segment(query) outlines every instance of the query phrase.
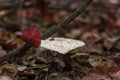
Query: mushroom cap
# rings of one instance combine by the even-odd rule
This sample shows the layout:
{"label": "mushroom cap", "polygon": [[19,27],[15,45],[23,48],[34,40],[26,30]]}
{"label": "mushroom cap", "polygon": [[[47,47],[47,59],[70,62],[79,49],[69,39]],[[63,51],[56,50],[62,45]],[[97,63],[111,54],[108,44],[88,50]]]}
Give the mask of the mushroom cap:
{"label": "mushroom cap", "polygon": [[50,38],[49,38],[45,40],[41,40],[41,45],[40,46],[47,49],[54,51],[56,51],[62,54],[66,54],[70,51],[76,49],[76,48],[85,46],[85,43],[79,40],[64,38],[56,37],[52,38],[54,37]]}
{"label": "mushroom cap", "polygon": [[28,29],[27,29],[23,32],[22,37],[23,41],[27,42],[32,41],[30,44],[31,48],[32,47],[38,48],[41,43],[41,37],[39,31],[35,28],[30,28]]}

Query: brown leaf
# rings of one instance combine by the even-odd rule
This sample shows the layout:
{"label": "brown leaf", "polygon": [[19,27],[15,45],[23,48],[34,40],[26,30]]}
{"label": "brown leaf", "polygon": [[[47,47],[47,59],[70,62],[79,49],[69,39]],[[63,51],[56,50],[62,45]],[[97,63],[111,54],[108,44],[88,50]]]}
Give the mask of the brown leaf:
{"label": "brown leaf", "polygon": [[36,74],[30,71],[27,71],[27,70],[19,74],[25,76],[34,77],[35,75]]}
{"label": "brown leaf", "polygon": [[7,70],[9,72],[13,73],[17,73],[18,70],[17,69],[15,66],[5,65],[2,66],[3,70]]}
{"label": "brown leaf", "polygon": [[12,80],[10,77],[6,76],[0,76],[0,80]]}
{"label": "brown leaf", "polygon": [[90,74],[82,79],[83,80],[111,80],[108,76],[104,75],[102,75],[94,73],[90,73]]}
{"label": "brown leaf", "polygon": [[2,39],[0,39],[0,45],[1,45],[3,49],[7,50],[11,49],[16,48],[17,44],[11,43],[13,42],[6,43],[6,40]]}

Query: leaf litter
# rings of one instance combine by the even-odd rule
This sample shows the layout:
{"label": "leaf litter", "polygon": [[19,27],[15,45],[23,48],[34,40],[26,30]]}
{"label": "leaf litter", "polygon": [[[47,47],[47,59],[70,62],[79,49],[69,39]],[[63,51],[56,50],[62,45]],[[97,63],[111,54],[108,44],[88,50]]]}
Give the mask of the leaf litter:
{"label": "leaf litter", "polygon": [[[43,43],[40,48],[36,49],[37,48],[32,48],[26,51],[21,51],[21,55],[10,58],[10,60],[6,62],[0,62],[0,79],[4,80],[61,80],[115,80],[120,80],[120,44],[119,35],[120,31],[119,22],[119,5],[120,1],[118,0],[95,0],[93,4],[89,6],[85,12],[79,16],[63,29],[62,29],[51,37],[54,38],[59,38],[65,41],[65,40],[68,42],[61,44],[61,42],[57,40],[57,41],[50,39],[42,40]],[[33,26],[40,30],[41,34],[46,32],[51,26],[55,26],[57,24],[63,19],[69,15],[69,13],[73,12],[75,8],[79,5],[81,5],[81,0],[75,0],[77,1],[69,0],[60,0],[60,2],[56,0],[43,0],[45,1],[39,0],[43,3],[39,3],[39,1],[37,6],[27,9],[22,10],[21,12],[21,16],[19,12],[17,13],[13,10],[6,10],[0,11],[1,15],[0,16],[3,19],[0,19],[0,56],[6,54],[11,50],[24,44],[24,43],[21,39],[21,32],[29,27]],[[16,26],[17,19],[16,18],[20,16],[22,20],[21,22],[21,26],[20,27]],[[81,41],[85,43],[85,45],[81,47]],[[76,46],[74,45],[74,41],[77,41]],[[43,4],[43,8],[38,5]],[[27,2],[25,4],[29,4],[32,2]],[[57,47],[62,44],[62,47]],[[15,31],[17,30],[15,29],[19,30],[21,31]],[[68,44],[69,40],[71,40],[70,43],[69,42]],[[51,43],[49,44],[45,45],[47,44],[45,43]],[[42,48],[42,46],[44,47],[46,48]]]}

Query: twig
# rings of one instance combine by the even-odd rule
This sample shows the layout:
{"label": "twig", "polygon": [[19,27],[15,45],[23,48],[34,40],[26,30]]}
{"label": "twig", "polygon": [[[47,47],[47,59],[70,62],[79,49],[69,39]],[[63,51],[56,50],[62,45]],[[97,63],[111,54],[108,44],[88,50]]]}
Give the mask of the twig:
{"label": "twig", "polygon": [[67,25],[81,13],[84,12],[85,8],[94,0],[85,0],[83,4],[79,7],[75,10],[77,11],[75,11],[69,16],[65,19],[59,24],[57,25],[59,26],[54,26],[47,31],[47,32],[42,35],[42,39],[45,39],[49,37],[53,34],[57,32],[60,28],[63,28],[67,26],[65,25]]}
{"label": "twig", "polygon": [[29,44],[33,41],[30,41],[28,42],[24,45],[21,47],[15,49],[0,57],[0,62],[5,60],[9,60],[9,58],[14,57],[15,57],[15,55],[21,54],[19,53],[25,51],[30,48]]}
{"label": "twig", "polygon": [[[46,39],[47,38],[59,30],[59,29],[64,27],[69,23],[76,17],[81,13],[84,12],[85,8],[94,0],[85,0],[85,1],[79,8],[78,6],[78,10],[77,8],[75,12],[74,12],[59,24],[58,25],[57,27],[53,27],[49,29],[51,30],[49,30],[44,34],[42,35],[42,39]],[[0,57],[0,61],[9,60],[9,58],[15,56],[13,55],[17,55],[21,52],[19,51],[23,51],[29,48],[28,46],[26,49],[25,45],[21,47],[13,50],[9,52],[5,55]],[[29,43],[26,43],[27,46]]]}
{"label": "twig", "polygon": [[22,47],[15,49],[0,57],[0,61],[9,60],[9,58],[14,56],[18,54],[20,50],[21,51],[23,49],[23,45]]}

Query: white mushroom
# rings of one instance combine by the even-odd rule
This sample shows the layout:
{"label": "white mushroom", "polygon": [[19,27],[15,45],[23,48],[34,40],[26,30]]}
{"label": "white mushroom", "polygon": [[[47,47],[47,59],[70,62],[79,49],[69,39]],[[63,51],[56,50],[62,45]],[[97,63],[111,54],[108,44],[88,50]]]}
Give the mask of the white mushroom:
{"label": "white mushroom", "polygon": [[79,40],[70,39],[66,38],[62,38],[57,37],[53,38],[49,38],[45,40],[41,40],[41,47],[54,51],[56,51],[62,54],[66,54],[66,53],[79,47],[83,47],[85,44],[85,43]]}

